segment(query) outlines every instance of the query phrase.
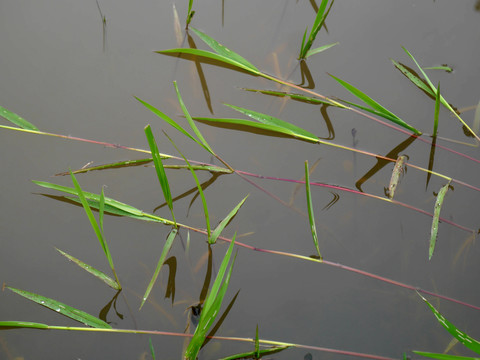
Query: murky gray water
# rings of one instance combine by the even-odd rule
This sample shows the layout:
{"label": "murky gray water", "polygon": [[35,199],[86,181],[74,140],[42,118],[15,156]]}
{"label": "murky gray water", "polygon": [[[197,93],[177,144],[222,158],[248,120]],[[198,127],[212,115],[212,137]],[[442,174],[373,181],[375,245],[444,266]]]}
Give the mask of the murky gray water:
{"label": "murky gray water", "polygon": [[[184,124],[172,83],[175,79],[192,116],[212,116],[194,62],[156,54],[152,51],[177,47],[173,23],[172,2],[98,0],[106,21],[105,35],[96,1],[6,1],[0,1],[0,105],[16,112],[44,131],[148,149],[143,127],[152,123],[161,152],[178,155],[160,131],[165,129],[190,159],[211,162],[211,157],[143,107],[133,96],[149,102]],[[415,349],[442,353],[451,339],[414,292],[324,265],[240,248],[224,306],[240,291],[217,336],[253,337],[258,323],[261,338],[400,358],[403,352]],[[390,58],[415,68],[400,46],[408,48],[423,66],[451,65],[455,72],[429,71],[429,75],[450,103],[462,109],[479,103],[480,14],[476,1],[363,1],[336,2],[314,46],[339,41],[338,45],[307,60],[317,92],[355,101],[326,72],[352,83],[417,128],[431,132],[435,104],[391,65]],[[30,180],[49,181],[70,186],[70,179],[51,175],[90,163],[99,164],[145,157],[139,153],[96,145],[0,129],[1,204],[0,233],[0,280],[10,286],[49,296],[98,316],[116,293],[57,254],[55,246],[107,272],[108,265],[82,208],[40,195],[57,193],[37,187]],[[441,223],[434,259],[427,261],[431,217],[379,200],[323,188],[313,188],[313,198],[322,253],[324,258],[480,306],[478,248],[467,244],[469,232]],[[108,311],[107,320],[116,328],[184,332],[188,317],[187,307],[198,302],[207,270],[205,236],[192,233],[189,252],[183,250],[188,236],[184,230],[170,253],[177,261],[175,301],[164,297],[169,273],[164,268],[148,302],[140,312],[138,306],[160,255],[169,227],[108,215],[104,228],[124,290],[118,297],[115,310]],[[313,24],[315,1],[196,1],[193,25],[253,62],[261,70],[298,83],[302,81],[296,58],[305,27]],[[347,151],[286,138],[271,137],[199,124],[201,130],[216,152],[236,169],[274,177],[302,179],[304,161],[319,162],[310,180],[353,188],[360,181],[362,191],[381,196],[390,179],[392,164],[375,172],[376,159]],[[304,189],[283,181],[254,180],[288,204],[288,208],[235,175],[224,175],[215,180],[205,191],[213,225],[222,219],[247,193],[251,195],[224,235],[247,234],[237,240],[253,246],[309,256],[314,253],[306,212]],[[0,331],[0,358],[5,359],[140,359],[148,358],[148,336],[29,330]],[[330,136],[321,107],[243,91],[239,88],[279,89],[274,83],[239,72],[201,63],[215,117],[241,117],[221,104],[225,102],[282,118],[325,138]],[[430,146],[351,112],[328,108],[326,112],[334,128],[334,142],[379,154],[408,154],[411,163],[428,167]],[[77,177],[84,190],[98,193],[104,184],[106,195],[151,213],[164,202],[153,167],[137,167],[87,173]],[[0,320],[19,320],[75,326],[74,322],[4,290],[0,297]],[[426,188],[426,174],[410,167],[397,192],[397,200],[430,212],[444,179],[433,177]],[[456,184],[445,200],[441,216],[471,229],[479,229],[478,206],[480,193]],[[478,163],[437,148],[433,170],[479,187]],[[455,325],[479,339],[478,311],[454,304],[429,298]],[[197,227],[205,227],[201,202],[190,194],[175,202],[176,220]],[[179,359],[184,345],[182,338],[153,336],[157,359]],[[253,348],[242,343],[212,341],[202,350],[201,359],[214,359]],[[473,143],[444,108],[440,109],[440,136]],[[196,187],[189,172],[171,169],[168,173],[174,197]],[[303,348],[274,355],[280,359],[302,359],[310,351],[314,359],[341,357]],[[479,148],[438,140],[440,144],[479,159]],[[214,274],[227,247],[220,243],[212,248]],[[183,26],[188,1],[175,1]],[[474,109],[462,113],[463,119],[472,125]],[[158,216],[171,217],[166,206],[155,211]],[[470,355],[458,344],[452,352]],[[199,172],[200,181],[207,181],[210,175]],[[337,193],[339,201],[324,210]],[[197,48],[206,48],[193,34]]]}

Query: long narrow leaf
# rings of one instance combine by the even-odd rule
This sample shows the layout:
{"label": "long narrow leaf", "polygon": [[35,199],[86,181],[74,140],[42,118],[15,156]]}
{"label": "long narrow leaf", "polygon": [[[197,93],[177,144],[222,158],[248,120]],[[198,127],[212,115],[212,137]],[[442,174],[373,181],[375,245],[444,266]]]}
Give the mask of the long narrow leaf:
{"label": "long narrow leaf", "polygon": [[305,56],[305,58],[307,58],[313,55],[324,51],[340,43],[338,42],[334,42],[336,43],[333,43],[321,46],[317,48],[308,50],[308,51]]}
{"label": "long narrow leaf", "polygon": [[268,125],[272,125],[276,127],[284,128],[285,130],[290,132],[293,136],[314,142],[317,142],[319,139],[316,135],[301,128],[285,121],[268,115],[250,110],[225,103],[225,105],[261,123]]}
{"label": "long narrow leaf", "polygon": [[[117,281],[119,287],[121,288],[121,286],[116,275],[112,257],[110,252],[106,241],[102,231],[99,226],[92,212],[84,194],[79,184],[74,175],[70,172],[72,181],[75,187],[79,198],[82,204],[93,229],[96,234],[102,248],[103,249],[108,261]],[[100,197],[100,211],[103,212],[102,208],[104,205],[105,200],[103,194],[103,187],[102,189],[102,193]]]}
{"label": "long narrow leaf", "polygon": [[230,221],[236,214],[245,201],[247,199],[248,195],[246,197],[241,200],[239,204],[237,204],[235,208],[231,210],[229,214],[220,222],[214,230],[211,235],[210,242],[210,244],[214,244],[226,226]]}
{"label": "long narrow leaf", "polygon": [[27,291],[21,290],[7,286],[6,288],[30,300],[48,308],[72,319],[82,323],[89,326],[96,328],[106,328],[110,330],[111,326],[102,320],[95,317],[87,313],[62,303],[53,299],[49,298],[33,293]]}
{"label": "long narrow leaf", "polygon": [[[105,204],[136,216],[144,216],[145,213],[140,210],[133,207],[124,203],[118,201],[107,197],[105,197]],[[67,193],[74,195],[77,195],[77,189],[68,187],[47,182],[38,181],[32,180],[32,182],[40,186],[51,189]],[[99,202],[100,196],[97,194],[92,193],[83,191],[83,195],[87,198]]]}
{"label": "long narrow leaf", "polygon": [[190,171],[196,183],[202,201],[206,223],[207,231],[207,236],[210,242],[211,233],[211,229],[210,225],[209,214],[206,200],[204,195],[203,190],[196,174],[189,161],[188,160],[179,149],[170,137],[165,133],[165,134],[170,141],[179,153],[183,158],[189,168]]}
{"label": "long narrow leaf", "polygon": [[476,357],[469,357],[454,355],[445,354],[439,353],[435,353],[419,351],[412,351],[415,353],[422,356],[436,359],[441,360],[477,360],[480,358]]}
{"label": "long narrow leaf", "polygon": [[68,254],[57,248],[56,249],[57,251],[71,261],[78,265],[79,267],[88,272],[107,284],[109,286],[116,290],[120,290],[121,288],[116,281],[107,275],[103,272],[95,268]]}
{"label": "long narrow leaf", "polygon": [[158,179],[161,186],[164,198],[169,208],[172,215],[172,220],[176,223],[173,207],[172,197],[170,187],[160,155],[158,149],[156,141],[149,124],[144,129],[150,148]]}
{"label": "long narrow leaf", "polygon": [[138,101],[144,105],[144,106],[173,127],[180,132],[194,141],[199,145],[203,147],[203,145],[200,141],[196,139],[179,125],[175,121],[159,110],[153,106],[142,100],[136,97],[135,97]]}
{"label": "long narrow leaf", "polygon": [[177,85],[176,81],[174,81],[174,84],[178,99],[179,103],[186,118],[189,124],[199,140],[201,141],[202,145],[202,147],[206,149],[210,154],[215,155],[215,154],[195,124],[186,107],[184,103]]}
{"label": "long narrow leaf", "polygon": [[405,122],[397,116],[381,105],[364,93],[357,88],[343,80],[336,77],[330,74],[328,74],[347,90],[367,104],[372,108],[382,114],[386,115],[385,117],[398,125],[403,127],[413,132],[419,136],[421,132]]}
{"label": "long narrow leaf", "polygon": [[45,324],[32,322],[18,321],[0,321],[0,327],[13,328],[28,328],[43,329],[47,329],[50,327],[49,326]]}
{"label": "long narrow leaf", "polygon": [[438,227],[440,215],[441,207],[443,203],[446,194],[450,185],[450,181],[441,188],[437,196],[434,209],[434,214],[432,222],[431,231],[429,250],[429,261],[433,255],[434,250],[438,233]]}
{"label": "long narrow leaf", "polygon": [[194,117],[192,118],[195,120],[206,122],[222,124],[230,124],[236,126],[243,126],[258,129],[290,136],[298,139],[316,143],[319,141],[314,138],[309,137],[307,138],[299,135],[283,127],[275,126],[275,125],[259,123],[248,120],[241,119],[223,118]]}
{"label": "long narrow leaf", "polygon": [[310,225],[313,241],[319,257],[320,259],[324,259],[323,258],[320,252],[317,233],[316,229],[315,220],[313,209],[313,205],[311,195],[310,183],[309,174],[309,168],[308,161],[305,161],[305,177],[306,191],[307,205]]}
{"label": "long narrow leaf", "polygon": [[329,13],[333,5],[334,0],[331,2],[329,7],[327,11],[325,11],[329,0],[322,0],[320,5],[313,25],[310,33],[306,42],[302,42],[301,53],[300,51],[299,59],[304,59],[309,56],[308,53],[318,33],[323,25],[325,20]]}
{"label": "long narrow leaf", "polygon": [[188,360],[195,360],[200,349],[205,340],[208,331],[215,318],[219,311],[226,289],[228,286],[235,259],[234,258],[228,272],[224,282],[223,281],[233,250],[236,234],[235,234],[223,259],[215,280],[213,285],[205,300],[198,325],[192,338],[184,354],[184,358]]}
{"label": "long narrow leaf", "polygon": [[165,54],[184,54],[198,56],[207,58],[225,63],[230,65],[236,67],[240,68],[252,74],[256,75],[260,75],[262,74],[259,70],[251,68],[239,62],[235,61],[228,57],[224,56],[204,50],[200,49],[182,48],[177,48],[173,49],[156,51],[156,53]]}
{"label": "long narrow leaf", "polygon": [[230,60],[232,64],[235,63],[241,64],[244,68],[254,73],[258,73],[260,72],[254,65],[244,58],[238,54],[219,43],[214,39],[202,32],[194,28],[190,28],[193,32],[213,50],[218,54]]}
{"label": "long narrow leaf", "polygon": [[429,95],[435,98],[435,94],[429,86],[419,77],[411,71],[401,64],[392,59],[391,60],[392,62],[397,69],[401,72],[414,84],[420,89],[425,92]]}
{"label": "long narrow leaf", "polygon": [[[480,141],[480,137],[470,128],[458,114],[450,105],[441,94],[440,96],[440,100],[443,105],[454,114],[457,118],[462,124],[476,139]],[[403,49],[407,54],[414,62],[421,72],[433,93],[436,94],[436,89],[431,81],[427,75],[419,64],[413,56],[406,48],[402,47]]]}
{"label": "long narrow leaf", "polygon": [[440,83],[439,81],[436,93],[435,107],[434,114],[434,123],[432,136],[435,137],[437,136],[438,124],[439,118],[440,98]]}
{"label": "long narrow leaf", "polygon": [[168,236],[157,264],[153,277],[148,285],[140,306],[140,310],[142,308],[150,293],[163,265],[167,255],[171,248],[178,231],[177,228],[173,228],[170,232]]}
{"label": "long narrow leaf", "polygon": [[1,106],[0,107],[0,116],[4,118],[14,124],[24,129],[38,131],[39,129],[34,125],[29,122],[18,115]]}
{"label": "long narrow leaf", "polygon": [[440,324],[454,337],[461,343],[468,348],[480,355],[480,342],[472,338],[468,335],[462,331],[458,329],[451,323],[434,307],[421,295],[417,291],[417,293],[428,306],[431,310],[437,319]]}

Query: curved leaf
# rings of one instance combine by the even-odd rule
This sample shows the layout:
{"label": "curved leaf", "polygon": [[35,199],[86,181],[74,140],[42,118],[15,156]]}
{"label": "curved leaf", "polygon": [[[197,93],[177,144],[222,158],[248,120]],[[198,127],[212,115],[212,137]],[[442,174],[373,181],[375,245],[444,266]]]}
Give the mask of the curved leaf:
{"label": "curved leaf", "polygon": [[87,313],[69,306],[53,299],[42,296],[37,294],[22,290],[17,289],[7,286],[8,289],[26,298],[61,314],[86,325],[96,328],[104,328],[111,329],[110,325],[102,320],[95,317]]}

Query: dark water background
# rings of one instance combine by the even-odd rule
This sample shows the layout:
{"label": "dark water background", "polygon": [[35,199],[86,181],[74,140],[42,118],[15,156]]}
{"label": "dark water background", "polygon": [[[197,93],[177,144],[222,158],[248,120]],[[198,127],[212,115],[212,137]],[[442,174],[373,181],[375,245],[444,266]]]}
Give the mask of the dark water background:
{"label": "dark water background", "polygon": [[[176,80],[192,115],[210,116],[194,62],[161,55],[152,51],[176,47],[171,1],[98,1],[107,21],[104,44],[101,17],[95,1],[0,1],[0,105],[19,114],[45,131],[147,149],[143,127],[151,123],[162,153],[177,154],[159,130],[166,130],[190,159],[211,162],[210,156],[141,106],[132,95],[144,99],[184,124],[171,81]],[[240,248],[225,304],[240,290],[238,297],[217,335],[252,337],[258,323],[261,338],[375,354],[398,358],[409,349],[443,352],[451,339],[415,293],[327,266]],[[434,104],[391,65],[390,57],[414,68],[400,46],[408,48],[423,66],[450,64],[455,72],[429,71],[433,82],[440,81],[445,99],[462,109],[479,103],[480,15],[476,1],[384,1],[336,1],[314,47],[338,41],[340,45],[307,60],[318,93],[354,99],[325,73],[330,73],[352,83],[416,127],[428,133],[432,128]],[[49,193],[30,182],[34,179],[70,185],[68,177],[51,177],[58,172],[79,168],[91,161],[97,164],[144,157],[141,153],[0,129],[0,245],[0,282],[48,296],[98,316],[115,292],[56,254],[55,246],[107,272],[109,267],[82,208],[39,195]],[[440,223],[437,249],[432,261],[427,261],[431,218],[389,203],[339,191],[339,202],[322,211],[334,196],[328,189],[314,188],[313,197],[322,253],[326,258],[480,306],[478,246],[463,247],[470,233]],[[164,297],[168,271],[164,269],[147,305],[137,310],[169,230],[166,226],[110,216],[105,219],[105,231],[124,290],[118,298],[117,309],[123,320],[111,310],[106,317],[113,327],[183,332],[188,318],[186,308],[198,301],[207,269],[205,237],[192,233],[188,254],[178,240],[171,251],[177,262],[175,301]],[[196,1],[193,25],[245,57],[262,70],[301,83],[296,58],[305,27],[314,23],[314,1],[265,0],[261,1]],[[303,187],[294,197],[295,184],[265,180],[256,182],[300,211],[286,207],[234,175],[220,176],[205,192],[214,225],[247,194],[251,195],[224,235],[252,233],[240,241],[259,247],[306,255],[314,254],[308,223]],[[294,179],[302,179],[304,162],[320,161],[310,180],[351,187],[377,163],[374,159],[346,151],[287,139],[198,125],[216,152],[235,168],[259,174]],[[148,336],[26,330],[0,331],[0,359],[142,359],[148,351]],[[243,92],[242,87],[278,89],[273,83],[232,70],[202,64],[215,117],[240,117],[222,105],[222,101],[280,117],[325,138],[330,136],[319,106]],[[83,189],[98,193],[104,184],[108,196],[152,213],[164,201],[152,166],[89,173],[77,176]],[[327,112],[335,130],[335,142],[385,155],[409,137],[350,112],[329,108]],[[0,295],[0,320],[18,320],[76,326],[74,322],[4,290]],[[446,181],[434,176],[426,188],[426,175],[410,167],[399,188],[397,200],[433,212],[436,193]],[[445,200],[441,215],[472,229],[479,229],[479,193],[456,184]],[[436,150],[434,170],[478,186],[479,164],[442,150]],[[480,339],[479,311],[431,298],[433,304],[461,329]],[[174,203],[177,221],[204,228],[203,210],[198,198],[189,210],[192,194]],[[158,336],[152,338],[158,359],[180,359],[183,339]],[[248,344],[212,341],[202,350],[201,359],[214,359],[251,348]],[[458,122],[442,107],[440,114],[440,136],[468,142]],[[361,189],[381,196],[394,166],[388,165],[368,178]],[[431,147],[417,140],[400,151],[416,164],[427,168]],[[167,171],[175,197],[196,186],[187,171]],[[480,158],[478,148],[438,141],[465,154]],[[299,349],[276,355],[278,359],[303,359],[308,351]],[[213,247],[215,272],[227,247],[220,243]],[[175,1],[183,25],[188,1]],[[313,359],[341,357],[312,351]],[[463,113],[463,119],[472,125],[475,110]],[[472,355],[457,344],[452,353]],[[155,214],[169,218],[168,208],[162,207]],[[199,178],[205,182],[210,175],[202,173]],[[199,48],[206,47],[192,34]],[[184,245],[188,236],[181,230]]]}

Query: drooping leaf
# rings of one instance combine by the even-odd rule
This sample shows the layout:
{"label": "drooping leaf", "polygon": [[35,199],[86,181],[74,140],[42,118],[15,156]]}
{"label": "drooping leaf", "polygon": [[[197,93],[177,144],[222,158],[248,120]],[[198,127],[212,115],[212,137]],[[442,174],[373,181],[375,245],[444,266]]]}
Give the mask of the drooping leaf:
{"label": "drooping leaf", "polygon": [[85,312],[69,306],[53,299],[49,298],[33,293],[27,291],[21,290],[7,286],[8,289],[30,300],[48,308],[72,319],[82,323],[88,326],[96,328],[104,328],[109,329],[112,327],[110,325],[102,320],[95,317]]}
{"label": "drooping leaf", "polygon": [[440,215],[441,207],[443,203],[446,194],[450,185],[451,180],[449,180],[448,183],[441,188],[437,196],[434,209],[434,214],[432,222],[431,231],[429,250],[429,261],[433,255],[434,250],[438,233],[438,227]]}
{"label": "drooping leaf", "polygon": [[110,277],[103,272],[91,266],[72,256],[68,254],[57,248],[55,248],[57,251],[68,259],[76,264],[81,268],[98,278],[109,286],[116,290],[120,290],[121,289],[115,280]]}
{"label": "drooping leaf", "polygon": [[431,310],[437,319],[440,324],[454,337],[461,343],[468,348],[480,355],[480,342],[472,338],[468,335],[462,331],[457,328],[451,323],[434,307],[427,301],[427,299],[417,292],[417,293],[428,306]]}
{"label": "drooping leaf", "polygon": [[381,105],[364,93],[357,88],[343,80],[329,74],[335,80],[346,89],[379,113],[384,115],[385,118],[392,121],[398,125],[403,127],[413,132],[420,136],[421,132],[405,122],[396,115]]}
{"label": "drooping leaf", "polygon": [[174,84],[178,99],[179,103],[186,118],[189,124],[199,140],[201,141],[202,145],[202,147],[206,149],[210,154],[215,155],[215,154],[195,124],[186,107],[183,101],[179,90],[176,81],[174,81]]}
{"label": "drooping leaf", "polygon": [[398,157],[393,170],[392,173],[387,194],[390,199],[393,199],[397,187],[401,177],[404,173],[404,169],[406,160],[408,158],[404,155],[402,155]]}
{"label": "drooping leaf", "polygon": [[[110,198],[105,197],[105,211],[116,215],[132,217],[132,218],[149,221],[161,222],[169,225],[173,225],[173,222],[169,220],[161,218],[157,216],[146,213],[134,207]],[[70,194],[77,195],[76,189],[46,182],[36,181],[31,181],[36,184],[43,187],[63,192]],[[96,209],[99,209],[100,196],[97,194],[90,193],[84,191],[83,194],[87,198],[88,205]],[[70,198],[72,200],[81,203],[80,199]]]}
{"label": "drooping leaf", "polygon": [[161,186],[164,198],[169,208],[172,215],[172,220],[176,223],[173,207],[172,197],[169,183],[165,171],[161,157],[159,153],[156,141],[149,124],[144,129],[150,148],[158,179]]}
{"label": "drooping leaf", "polygon": [[172,49],[156,51],[157,53],[164,54],[185,54],[203,57],[222,62],[242,69],[254,75],[261,75],[262,73],[252,64],[247,60],[219,43],[209,36],[193,28],[190,28],[197,36],[215,51],[215,53],[201,49],[181,48]]}
{"label": "drooping leaf", "polygon": [[[225,103],[225,105],[259,122],[272,127],[272,129],[284,128],[284,133],[298,138],[313,142],[318,142],[319,139],[316,135],[301,128],[285,121],[265,114],[254,111]],[[277,130],[271,130],[274,131],[279,131]]]}
{"label": "drooping leaf", "polygon": [[322,256],[320,252],[317,233],[316,229],[315,220],[312,201],[310,184],[309,173],[309,168],[308,161],[305,161],[305,176],[306,192],[307,204],[309,219],[310,227],[315,248],[316,248],[319,258],[322,259]]}
{"label": "drooping leaf", "polygon": [[4,118],[14,124],[24,129],[30,130],[34,130],[38,131],[39,129],[35,126],[15,113],[12,112],[5,108],[1,106],[0,107],[0,116]]}
{"label": "drooping leaf", "polygon": [[240,203],[236,205],[236,207],[230,211],[230,212],[217,226],[212,232],[211,234],[210,241],[209,239],[210,244],[214,244],[222,232],[223,230],[230,221],[236,214],[245,201],[247,199],[248,195],[246,197],[242,199]]}
{"label": "drooping leaf", "polygon": [[259,72],[259,70],[251,63],[243,57],[219,43],[214,39],[202,32],[194,28],[190,28],[193,32],[213,50],[219,55],[229,59],[234,63],[242,64],[244,68],[252,72]]}
{"label": "drooping leaf", "polygon": [[157,279],[160,272],[161,268],[165,261],[166,257],[172,246],[175,238],[177,234],[178,230],[177,228],[173,228],[170,232],[168,236],[159,259],[155,270],[152,279],[148,285],[140,306],[140,310],[142,308],[150,293],[153,287],[153,286]]}

